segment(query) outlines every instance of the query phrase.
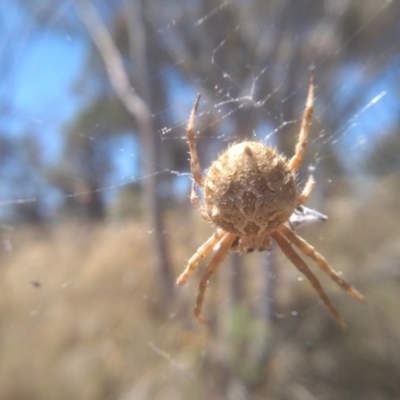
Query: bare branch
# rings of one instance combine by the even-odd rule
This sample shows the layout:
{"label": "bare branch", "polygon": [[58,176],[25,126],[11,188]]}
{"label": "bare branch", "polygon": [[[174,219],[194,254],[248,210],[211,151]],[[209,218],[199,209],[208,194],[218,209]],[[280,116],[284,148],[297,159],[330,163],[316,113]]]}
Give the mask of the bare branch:
{"label": "bare branch", "polygon": [[99,16],[96,10],[89,0],[77,0],[75,4],[81,19],[97,48],[105,64],[110,81],[116,93],[128,111],[136,118],[140,120],[145,116],[150,117],[150,111],[147,105],[140,96],[135,93],[131,85],[123,64],[122,58],[109,32]]}

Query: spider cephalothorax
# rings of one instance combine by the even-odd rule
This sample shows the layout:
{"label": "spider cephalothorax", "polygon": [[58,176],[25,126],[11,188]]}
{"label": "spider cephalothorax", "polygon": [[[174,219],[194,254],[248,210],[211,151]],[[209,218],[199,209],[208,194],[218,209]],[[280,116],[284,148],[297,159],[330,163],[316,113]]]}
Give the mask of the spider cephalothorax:
{"label": "spider cephalothorax", "polygon": [[[326,294],[318,280],[292,246],[296,247],[315,262],[325,273],[343,289],[359,300],[363,300],[363,296],[331,269],[323,256],[316,252],[314,248],[296,234],[291,228],[289,220],[296,208],[301,206],[308,198],[315,185],[314,179],[310,176],[303,189],[299,192],[296,181],[296,173],[303,159],[313,111],[314,81],[311,75],[305,110],[303,115],[300,133],[293,157],[289,160],[264,144],[252,141],[245,141],[230,146],[212,164],[204,178],[201,173],[194,136],[194,120],[200,97],[197,97],[188,122],[187,133],[190,152],[190,160],[194,183],[192,187],[191,200],[204,218],[217,226],[217,230],[196,252],[190,259],[187,267],[177,280],[178,285],[184,284],[195,270],[200,260],[206,256],[218,245],[216,250],[201,280],[194,314],[199,321],[204,322],[201,314],[205,291],[209,278],[215,271],[233,246],[243,253],[256,248],[261,250],[269,247],[271,238],[275,240],[284,253],[300,272],[306,276],[332,315],[342,328],[346,328],[344,321]],[[203,188],[204,205],[200,204],[195,188],[196,184]]]}

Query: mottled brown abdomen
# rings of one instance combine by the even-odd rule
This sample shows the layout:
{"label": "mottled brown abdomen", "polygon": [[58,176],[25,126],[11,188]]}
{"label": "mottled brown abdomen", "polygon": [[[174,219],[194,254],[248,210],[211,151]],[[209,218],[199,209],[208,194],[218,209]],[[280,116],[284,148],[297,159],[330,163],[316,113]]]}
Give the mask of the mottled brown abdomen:
{"label": "mottled brown abdomen", "polygon": [[297,197],[297,188],[294,174],[288,168],[285,158],[269,147],[257,142],[245,141],[231,146],[212,164],[205,178],[204,187],[204,198],[205,208],[212,221],[219,227],[229,232],[244,236],[258,236],[272,231],[288,220],[295,208]]}

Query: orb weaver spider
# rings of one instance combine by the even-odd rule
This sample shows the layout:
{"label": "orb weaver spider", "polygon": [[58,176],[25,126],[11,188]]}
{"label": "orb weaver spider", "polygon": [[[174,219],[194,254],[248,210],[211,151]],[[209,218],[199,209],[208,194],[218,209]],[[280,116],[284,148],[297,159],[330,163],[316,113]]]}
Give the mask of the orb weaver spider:
{"label": "orb weaver spider", "polygon": [[[310,175],[304,187],[300,192],[296,180],[296,173],[303,160],[313,112],[314,92],[314,77],[311,73],[305,108],[303,114],[299,136],[293,157],[289,159],[262,143],[246,140],[229,146],[212,164],[205,176],[201,174],[195,139],[194,122],[201,95],[198,95],[191,111],[186,132],[190,153],[190,164],[193,181],[190,199],[205,220],[216,225],[217,230],[195,253],[190,259],[186,268],[177,280],[177,285],[183,285],[195,271],[200,261],[216,248],[215,252],[200,281],[194,313],[197,320],[206,323],[202,315],[202,311],[206,287],[211,276],[217,269],[234,244],[242,254],[254,249],[264,250],[269,248],[271,238],[275,241],[287,257],[299,271],[305,275],[333,317],[343,330],[346,326],[345,322],[325,292],[318,279],[294,249],[295,247],[308,257],[341,288],[358,300],[363,301],[364,297],[355,289],[338,275],[328,264],[325,258],[292,230],[289,221],[290,217],[297,208],[307,201],[315,185],[314,178]],[[196,186],[203,188],[203,205],[199,201],[196,191]]]}

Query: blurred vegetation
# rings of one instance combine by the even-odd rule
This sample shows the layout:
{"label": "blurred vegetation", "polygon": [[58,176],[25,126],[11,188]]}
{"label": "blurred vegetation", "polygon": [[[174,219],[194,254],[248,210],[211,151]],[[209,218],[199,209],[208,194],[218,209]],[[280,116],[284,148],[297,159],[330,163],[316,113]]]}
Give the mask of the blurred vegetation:
{"label": "blurred vegetation", "polygon": [[[346,196],[331,196],[325,209],[332,218],[327,222],[301,233],[322,252],[333,266],[366,295],[368,303],[360,304],[340,290],[328,278],[320,278],[349,325],[348,332],[342,332],[328,314],[307,281],[298,280],[299,274],[289,262],[280,257],[277,281],[277,318],[273,325],[253,316],[251,311],[258,301],[257,280],[252,274],[245,275],[245,301],[227,313],[223,284],[219,275],[212,280],[206,301],[206,313],[213,322],[211,331],[195,322],[192,313],[198,278],[194,278],[168,306],[169,312],[165,313],[156,290],[151,254],[151,232],[143,232],[143,224],[130,220],[92,226],[72,224],[45,229],[1,227],[2,250],[0,276],[0,393],[2,399],[171,399],[238,398],[315,399],[394,399],[400,397],[400,317],[397,311],[400,304],[399,228],[400,211],[395,200],[400,194],[398,173],[374,183],[372,196],[360,206]],[[185,261],[210,232],[194,210],[183,223],[175,211],[169,214],[167,223],[176,275],[184,268]],[[246,271],[250,271],[260,260],[261,254],[245,256]],[[226,261],[220,272],[230,270]]]}
{"label": "blurred vegetation", "polygon": [[[365,0],[339,1],[279,0],[164,2],[145,0],[50,2],[16,0],[21,19],[19,28],[7,34],[8,44],[0,48],[3,64],[0,73],[6,89],[0,92],[0,211],[0,400],[54,399],[218,399],[359,400],[400,399],[400,304],[399,153],[399,98],[400,2]],[[175,289],[174,280],[196,249],[213,231],[190,204],[181,177],[189,171],[185,126],[196,91],[203,94],[196,126],[200,161],[204,170],[228,142],[250,138],[266,140],[286,154],[292,154],[298,132],[311,64],[315,66],[317,85],[315,115],[299,182],[303,182],[312,167],[318,184],[309,205],[329,215],[328,221],[300,232],[325,258],[366,296],[367,304],[359,304],[316,271],[350,328],[343,334],[321,304],[313,289],[278,251],[228,258],[211,282],[205,306],[211,330],[195,323],[192,313],[198,282],[198,274],[183,288]],[[86,52],[71,89],[80,105],[67,121],[60,121],[51,104],[44,120],[19,110],[14,96],[18,68],[37,36],[77,42]],[[129,154],[128,179],[118,165],[124,151]],[[48,157],[56,145],[43,132],[50,134],[57,130],[59,156]]]}

